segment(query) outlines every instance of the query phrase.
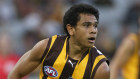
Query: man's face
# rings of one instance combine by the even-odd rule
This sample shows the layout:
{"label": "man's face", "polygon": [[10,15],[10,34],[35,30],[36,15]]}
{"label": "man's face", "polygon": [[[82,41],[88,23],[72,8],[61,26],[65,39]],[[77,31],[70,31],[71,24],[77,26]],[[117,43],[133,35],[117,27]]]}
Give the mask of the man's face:
{"label": "man's face", "polygon": [[75,30],[73,35],[75,42],[76,43],[81,46],[84,47],[92,47],[94,45],[96,36],[97,36],[97,32],[98,32],[97,26],[98,22],[95,16],[90,14],[80,14],[80,19],[77,23],[77,26],[73,29]]}

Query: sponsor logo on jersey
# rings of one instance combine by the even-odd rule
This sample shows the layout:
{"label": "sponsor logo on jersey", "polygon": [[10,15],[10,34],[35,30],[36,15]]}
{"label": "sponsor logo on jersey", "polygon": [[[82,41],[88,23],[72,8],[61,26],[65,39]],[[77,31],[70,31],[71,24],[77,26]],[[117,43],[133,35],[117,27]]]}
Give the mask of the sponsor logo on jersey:
{"label": "sponsor logo on jersey", "polygon": [[44,66],[44,71],[46,74],[47,75],[53,77],[57,77],[58,76],[58,72],[56,71],[57,70],[50,66]]}

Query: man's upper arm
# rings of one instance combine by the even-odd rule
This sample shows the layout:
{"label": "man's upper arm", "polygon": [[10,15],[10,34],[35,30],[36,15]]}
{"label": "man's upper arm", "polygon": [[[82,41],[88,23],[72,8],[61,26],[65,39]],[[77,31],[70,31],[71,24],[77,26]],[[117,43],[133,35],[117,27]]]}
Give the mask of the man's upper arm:
{"label": "man's upper arm", "polygon": [[50,39],[46,39],[44,40],[43,40],[39,42],[30,50],[23,55],[16,64],[15,66],[9,75],[8,79],[17,79],[22,77],[33,71],[35,68],[39,66],[41,62],[40,61],[41,58],[45,50],[48,43],[48,40]]}
{"label": "man's upper arm", "polygon": [[110,79],[110,72],[108,64],[105,62],[103,62],[99,67],[96,72],[95,75],[94,79]]}

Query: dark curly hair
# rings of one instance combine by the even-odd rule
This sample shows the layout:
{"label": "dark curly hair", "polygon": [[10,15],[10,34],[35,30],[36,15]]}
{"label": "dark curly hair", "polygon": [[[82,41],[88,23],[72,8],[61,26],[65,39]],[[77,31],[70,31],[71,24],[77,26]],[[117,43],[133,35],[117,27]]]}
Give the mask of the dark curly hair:
{"label": "dark curly hair", "polygon": [[80,19],[80,15],[81,13],[86,14],[92,14],[97,18],[95,19],[99,20],[99,11],[95,8],[92,6],[88,4],[76,4],[78,5],[73,5],[65,14],[63,18],[63,26],[65,31],[68,36],[69,36],[69,34],[67,30],[66,25],[69,24],[73,27],[74,27],[78,24],[77,23]]}

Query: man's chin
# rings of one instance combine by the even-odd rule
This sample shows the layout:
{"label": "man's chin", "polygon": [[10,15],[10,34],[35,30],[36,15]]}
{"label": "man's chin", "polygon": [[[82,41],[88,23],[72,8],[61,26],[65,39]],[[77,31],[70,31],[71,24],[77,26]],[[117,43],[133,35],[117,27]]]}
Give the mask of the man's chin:
{"label": "man's chin", "polygon": [[91,44],[87,46],[87,48],[91,48],[95,45],[93,44]]}

